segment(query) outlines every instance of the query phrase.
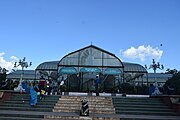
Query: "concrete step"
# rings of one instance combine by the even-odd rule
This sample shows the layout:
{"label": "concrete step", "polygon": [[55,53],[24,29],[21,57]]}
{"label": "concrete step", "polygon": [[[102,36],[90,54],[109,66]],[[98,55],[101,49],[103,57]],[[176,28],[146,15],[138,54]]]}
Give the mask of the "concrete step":
{"label": "concrete step", "polygon": [[[48,102],[57,102],[59,100],[57,99],[58,100],[52,99],[46,99],[46,98],[42,100],[38,99],[38,101],[42,101],[43,103],[43,101]],[[19,99],[11,99],[6,101],[23,101],[21,100],[26,101],[30,101],[30,99],[26,99],[23,98]]]}
{"label": "concrete step", "polygon": [[[94,109],[89,109],[89,112],[92,113],[106,114],[115,114],[115,110],[110,110],[106,109],[102,110]],[[72,109],[65,108],[61,109],[53,109],[53,112],[69,112],[67,113],[71,112],[78,113],[80,112],[80,109],[75,109],[77,108]]]}
{"label": "concrete step", "polygon": [[[75,118],[63,117],[59,117],[55,118],[51,118],[41,119],[44,120],[81,120],[79,118]],[[84,118],[83,120],[85,120]]]}
{"label": "concrete step", "polygon": [[147,99],[149,98],[145,99],[122,99],[114,98],[111,100],[116,101],[127,101],[132,102],[130,101],[134,102],[132,101],[137,102],[163,102],[159,99]]}
{"label": "concrete step", "polygon": [[[68,107],[66,106],[71,107],[79,107],[80,109],[81,105],[81,104],[65,103],[63,104],[64,103],[59,104],[61,103],[56,103],[56,105],[54,106],[59,107]],[[113,105],[99,104],[88,104],[89,108],[95,108],[93,107],[100,108],[104,108],[105,107],[110,108],[114,108]]]}
{"label": "concrete step", "polygon": [[68,95],[70,96],[61,96],[61,98],[82,98],[85,99],[83,98],[94,99],[108,99],[110,97],[97,96],[72,96]]}
{"label": "concrete step", "polygon": [[150,103],[148,102],[155,103],[161,103],[162,101],[160,99],[152,98],[141,99],[140,97],[140,99],[126,98],[113,98],[113,100],[112,98],[113,102],[119,101],[124,102],[146,102]]}
{"label": "concrete step", "polygon": [[86,116],[88,117],[80,116],[75,118],[62,116],[55,116],[55,118],[47,118],[42,120],[120,120],[120,118],[112,118],[114,119],[110,118],[102,117],[98,117]]}
{"label": "concrete step", "polygon": [[157,109],[144,107],[142,108],[128,107],[115,107],[116,110],[121,110],[122,111],[126,110],[133,111],[143,111],[141,110],[146,111],[153,111],[156,112],[154,111],[168,112],[175,112],[171,109],[165,108],[155,108]]}
{"label": "concrete step", "polygon": [[94,117],[99,117],[97,118],[104,117],[106,119],[112,120],[116,119],[114,120],[179,120],[180,117],[178,116],[172,116],[164,115],[166,116],[154,115],[143,115],[145,114],[139,115],[121,114],[115,114],[117,115],[109,114],[110,115],[106,114],[93,114]]}
{"label": "concrete step", "polygon": [[88,98],[79,98],[81,97],[77,98],[69,97],[68,99],[67,97],[65,98],[61,97],[61,98],[58,99],[61,100],[59,99],[64,100],[76,100],[80,101],[86,99],[84,100],[93,101],[112,101],[112,99],[110,98],[103,99],[99,99],[95,97],[93,98],[95,99],[91,98],[86,97]]}
{"label": "concrete step", "polygon": [[9,110],[22,111],[37,111],[46,112],[50,112],[53,110],[50,108],[40,108],[36,107],[38,108],[34,107],[6,107],[2,106],[0,109],[3,110]]}
{"label": "concrete step", "polygon": [[134,100],[161,100],[159,98],[155,98],[145,97],[119,97],[115,96],[117,97],[111,97],[114,99],[121,99]]}
{"label": "concrete step", "polygon": [[[104,105],[113,105],[113,103],[111,102],[100,101],[96,102],[89,102],[88,100],[88,104],[91,105],[97,105],[95,104]],[[56,103],[59,104],[81,104],[81,101],[75,101],[71,100],[73,101],[67,100],[69,101],[62,101],[60,100]]]}
{"label": "concrete step", "polygon": [[68,116],[68,114],[66,115],[45,115],[44,120],[79,120],[79,115],[72,115],[70,112]]}
{"label": "concrete step", "polygon": [[140,105],[138,104],[143,105],[164,105],[164,103],[158,103],[144,102],[139,102],[141,103],[135,102],[125,102],[117,101],[112,103],[115,105],[118,104],[126,105],[124,104],[133,105],[131,104],[136,105]]}
{"label": "concrete step", "polygon": [[[112,101],[89,101],[87,100],[89,104],[96,104],[94,103],[98,104],[96,103],[103,104],[112,104]],[[60,100],[56,103],[77,103],[75,104],[81,103],[81,101],[71,100]]]}
{"label": "concrete step", "polygon": [[[30,98],[30,94],[26,95],[14,94],[10,97],[13,98],[23,98],[21,97],[26,98]],[[53,99],[58,99],[62,96],[56,95],[45,95],[46,98]],[[40,97],[40,95],[37,96]]]}
{"label": "concrete step", "polygon": [[[91,103],[98,103],[102,102],[107,103],[112,103],[112,100],[91,100],[87,99],[88,102]],[[72,102],[72,101],[77,102],[81,102],[81,100],[79,99],[60,99],[59,101]]]}
{"label": "concrete step", "polygon": [[[14,93],[13,92],[12,96],[30,96],[30,94],[26,93],[28,94],[24,94],[16,93],[18,94]],[[46,96],[55,97],[61,97],[61,95],[48,95]]]}
{"label": "concrete step", "polygon": [[36,118],[43,118],[44,116],[45,115],[41,115],[27,114],[19,114],[23,111],[18,112],[20,111],[17,112],[16,110],[16,114],[11,114],[11,112],[7,113],[2,113],[1,112],[0,117],[23,117]]}
{"label": "concrete step", "polygon": [[[111,111],[89,111],[89,113],[93,113],[104,114],[115,114],[115,112]],[[79,110],[53,110],[53,112],[64,112],[69,113],[70,112],[79,113],[81,111]]]}
{"label": "concrete step", "polygon": [[[12,95],[11,97],[10,95],[10,99],[22,99],[22,98],[26,99],[30,99],[31,98],[29,94],[29,96],[16,96]],[[56,97],[52,96],[44,96],[44,98],[51,100],[56,100],[60,99],[60,96]],[[38,95],[37,98],[40,98],[40,95]]]}
{"label": "concrete step", "polygon": [[175,116],[180,115],[178,113],[174,112],[167,112],[155,111],[151,111],[137,110],[139,111],[132,110],[134,111],[126,110],[116,110],[116,113],[119,114],[126,114],[139,115],[167,115],[172,116],[170,115]]}
{"label": "concrete step", "polygon": [[28,114],[24,115],[26,114],[21,114],[21,112],[17,114],[5,113],[1,113],[0,116],[0,120],[40,120],[44,118],[44,115],[26,115]]}
{"label": "concrete step", "polygon": [[[30,99],[29,101],[25,101],[21,100],[22,101],[4,101],[3,104],[30,104]],[[38,104],[42,105],[46,104],[51,105],[55,105],[57,103],[55,102],[54,102],[50,101],[52,102],[48,101],[38,101]]]}
{"label": "concrete step", "polygon": [[0,117],[0,120],[44,120],[41,118],[29,118],[15,117]]}
{"label": "concrete step", "polygon": [[[73,106],[67,106],[69,107],[65,106],[55,106],[54,109],[80,109],[82,107],[80,106],[75,106],[77,107]],[[115,110],[115,108],[113,107],[89,107],[89,110]]]}
{"label": "concrete step", "polygon": [[164,109],[169,108],[168,106],[164,105],[149,105],[135,104],[114,104],[115,107],[128,107],[141,108],[148,108],[146,107],[151,108],[166,108]]}
{"label": "concrete step", "polygon": [[[2,104],[1,106],[0,104],[0,108],[4,106],[5,107],[26,107],[24,108],[29,107],[30,107],[30,104]],[[49,108],[53,109],[55,107],[52,105],[39,105],[39,104],[35,107],[40,108]]]}

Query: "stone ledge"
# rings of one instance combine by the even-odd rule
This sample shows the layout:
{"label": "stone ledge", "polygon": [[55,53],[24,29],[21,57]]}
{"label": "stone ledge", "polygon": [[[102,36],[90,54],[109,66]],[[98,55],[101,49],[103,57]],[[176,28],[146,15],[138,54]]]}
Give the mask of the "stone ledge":
{"label": "stone ledge", "polygon": [[[71,104],[67,103],[69,104],[60,103],[62,104],[56,103],[57,104],[53,107],[67,107],[68,104],[68,107],[81,107],[81,104]],[[90,104],[88,105],[90,109],[91,107],[94,108],[94,107],[99,108],[105,108],[103,107],[110,108],[114,108],[114,105],[113,107],[111,103],[111,105],[107,105],[106,103],[106,105],[100,104]]]}
{"label": "stone ledge", "polygon": [[[89,113],[96,114],[115,114],[115,111],[111,110],[102,110],[104,111],[95,110],[91,109],[93,110],[89,110]],[[56,109],[58,110],[54,109],[53,112],[63,112],[68,113],[71,112],[78,113],[81,111],[78,109]]]}
{"label": "stone ledge", "polygon": [[[108,103],[104,102],[88,102],[89,105],[95,105],[93,106],[100,105],[105,105],[110,106],[114,104],[111,102]],[[71,101],[67,102],[58,101],[56,104],[56,105],[60,105],[64,104],[65,105],[74,104],[81,105],[81,102],[75,102]]]}
{"label": "stone ledge", "polygon": [[80,116],[79,119],[82,120],[93,120],[93,118],[91,117],[86,117]]}
{"label": "stone ledge", "polygon": [[[64,109],[70,109],[74,110],[75,109],[79,109],[80,111],[81,106],[75,106],[77,107],[72,106],[74,107],[68,106],[69,107],[65,106],[56,106],[55,105],[54,110],[59,110],[57,109],[64,110],[62,109],[66,110]],[[115,110],[115,108],[113,107],[89,107],[89,110],[100,110],[104,111],[109,110]]]}

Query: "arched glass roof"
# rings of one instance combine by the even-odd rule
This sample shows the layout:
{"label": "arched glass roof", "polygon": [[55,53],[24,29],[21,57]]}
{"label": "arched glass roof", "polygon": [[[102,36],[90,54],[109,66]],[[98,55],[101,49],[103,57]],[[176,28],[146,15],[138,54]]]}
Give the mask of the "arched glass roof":
{"label": "arched glass roof", "polygon": [[121,62],[121,60],[113,54],[109,52],[97,47],[93,45],[91,45],[86,47],[71,53],[70,53],[62,58],[60,61],[54,61],[44,62],[37,66],[36,70],[43,70],[54,71],[58,71],[58,66],[65,67],[100,67],[119,68],[124,68],[124,72],[127,73],[147,73],[147,71],[142,65],[138,64],[125,62]]}
{"label": "arched glass roof", "polygon": [[128,72],[137,73],[147,73],[147,71],[143,66],[139,64],[131,63],[123,62],[124,66],[124,72]]}
{"label": "arched glass roof", "polygon": [[[23,71],[23,80],[26,79],[28,80],[35,79],[35,71],[33,70],[27,70],[21,71],[23,70],[19,70],[12,72],[8,74],[6,78],[9,79],[19,79]],[[37,74],[36,77],[39,78],[40,78],[40,74]]]}
{"label": "arched glass roof", "polygon": [[57,71],[57,68],[59,61],[50,61],[48,62],[44,62],[37,66],[36,70],[46,70],[53,71]]}
{"label": "arched glass roof", "polygon": [[63,57],[60,61],[58,65],[58,66],[62,66],[81,67],[112,67],[123,68],[123,65],[120,59],[113,54],[109,52],[97,47],[93,45],[91,45],[86,47],[71,53]]}

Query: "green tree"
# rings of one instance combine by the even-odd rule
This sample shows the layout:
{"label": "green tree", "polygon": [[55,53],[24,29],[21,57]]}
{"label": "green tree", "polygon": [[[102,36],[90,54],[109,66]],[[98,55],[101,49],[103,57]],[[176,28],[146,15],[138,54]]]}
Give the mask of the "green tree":
{"label": "green tree", "polygon": [[174,74],[178,73],[178,70],[174,69],[172,69],[172,70],[168,68],[165,73],[168,74]]}
{"label": "green tree", "polygon": [[164,86],[165,93],[168,93],[169,89],[168,87],[173,86],[174,88],[174,94],[178,94],[179,96],[180,92],[180,72],[177,72],[173,74],[173,77],[166,81],[165,85]]}
{"label": "green tree", "polygon": [[8,71],[4,68],[1,68],[0,66],[0,82],[1,82],[5,81],[7,74]]}

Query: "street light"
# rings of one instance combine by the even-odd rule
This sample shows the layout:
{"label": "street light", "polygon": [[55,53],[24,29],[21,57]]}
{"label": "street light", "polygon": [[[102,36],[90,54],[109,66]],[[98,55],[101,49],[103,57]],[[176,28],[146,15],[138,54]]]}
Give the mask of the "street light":
{"label": "street light", "polygon": [[155,77],[155,89],[154,93],[156,94],[160,93],[158,87],[156,78],[156,74],[155,74],[157,69],[161,69],[160,70],[164,69],[164,67],[162,64],[161,66],[159,62],[156,63],[154,59],[153,59],[152,63],[149,67],[149,68],[145,65],[146,70],[147,69],[153,69]]}
{"label": "street light", "polygon": [[[17,68],[19,66],[21,66],[22,70],[19,83],[18,87],[20,87],[22,82],[24,72],[24,68],[27,68],[31,66],[32,64],[32,62],[31,62],[28,64],[29,63],[24,60],[26,59],[25,56],[22,60],[20,59],[18,63],[16,62],[15,61],[14,67]],[[20,88],[19,88],[20,90],[22,89]],[[18,89],[18,88],[17,87],[17,89]]]}
{"label": "street light", "polygon": [[162,69],[160,70],[164,69],[164,66],[162,64],[161,66],[159,62],[158,61],[156,65],[154,58],[153,61],[149,68],[147,68],[146,64],[145,67],[147,69],[151,69],[151,67],[154,71],[155,74],[156,72],[157,69]]}

